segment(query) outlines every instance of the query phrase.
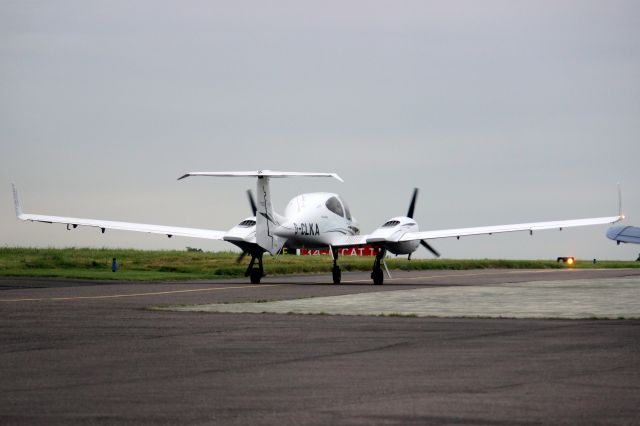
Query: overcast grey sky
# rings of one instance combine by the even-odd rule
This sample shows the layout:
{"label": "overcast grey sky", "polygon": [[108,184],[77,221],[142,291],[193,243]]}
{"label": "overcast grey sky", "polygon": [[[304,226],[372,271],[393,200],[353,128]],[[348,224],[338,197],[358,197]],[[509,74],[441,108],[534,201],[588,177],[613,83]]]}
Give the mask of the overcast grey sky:
{"label": "overcast grey sky", "polygon": [[[626,223],[640,225],[640,1],[166,1],[0,1],[0,7],[0,246],[70,246],[231,249],[224,243],[112,231],[102,235],[95,228],[66,231],[64,226],[17,222],[13,210],[9,183],[17,183],[26,212],[220,229],[228,229],[250,213],[243,191],[256,185],[252,179],[197,179],[175,181],[183,172],[258,169],[338,172],[346,183],[323,179],[276,180],[272,186],[276,208],[298,193],[320,190],[337,192],[347,199],[364,232],[373,230],[391,216],[405,214],[413,186],[421,188],[416,216],[422,230],[612,215],[617,211],[616,182],[623,183]],[[605,238],[606,225],[566,230],[432,241],[445,257],[552,258],[563,254],[585,258],[636,259],[640,246],[618,246]]]}

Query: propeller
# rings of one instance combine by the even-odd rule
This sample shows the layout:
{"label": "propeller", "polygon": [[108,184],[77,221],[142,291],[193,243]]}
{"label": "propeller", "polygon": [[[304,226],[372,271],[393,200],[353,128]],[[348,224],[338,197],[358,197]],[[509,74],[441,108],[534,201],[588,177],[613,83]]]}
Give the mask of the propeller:
{"label": "propeller", "polygon": [[251,208],[253,215],[256,216],[257,210],[257,206],[250,189],[248,189],[247,192],[247,194]]}
{"label": "propeller", "polygon": [[[256,216],[257,212],[257,206],[252,193],[250,189],[249,188],[246,192],[249,201],[253,216]],[[236,260],[236,263],[241,263],[245,256],[250,253],[243,251]]]}
{"label": "propeller", "polygon": [[414,188],[413,194],[412,197],[407,215],[407,217],[412,218],[413,218],[415,207],[416,202],[418,193],[418,188]]}
{"label": "propeller", "polygon": [[248,253],[245,251],[243,251],[236,260],[236,263],[241,263],[244,258]]}
{"label": "propeller", "polygon": [[[414,189],[410,204],[406,217],[413,218],[418,192],[418,188],[414,188]],[[440,257],[440,253],[436,250],[424,240],[420,240],[420,244],[432,253],[436,257]]]}
{"label": "propeller", "polygon": [[420,244],[428,250],[436,257],[440,257],[440,253],[437,251],[424,240],[420,240]]}

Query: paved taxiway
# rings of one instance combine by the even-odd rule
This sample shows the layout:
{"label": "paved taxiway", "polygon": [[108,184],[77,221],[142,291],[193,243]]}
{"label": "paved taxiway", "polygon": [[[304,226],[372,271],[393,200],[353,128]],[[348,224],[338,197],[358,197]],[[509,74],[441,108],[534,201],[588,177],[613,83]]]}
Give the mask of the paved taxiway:
{"label": "paved taxiway", "polygon": [[242,280],[180,283],[106,283],[63,280],[0,278],[0,372],[0,424],[8,424],[412,424],[469,424],[582,423],[633,424],[640,414],[640,320],[571,320],[483,319],[161,312],[144,309],[150,305],[209,304],[283,300],[363,294],[433,291],[495,288],[512,282],[535,289],[535,282],[565,281],[568,292],[579,292],[578,280],[640,282],[640,270],[551,271],[432,271],[398,272],[381,287],[370,285],[366,273],[345,273],[343,286],[327,285],[328,274],[266,279],[264,285],[249,285]]}

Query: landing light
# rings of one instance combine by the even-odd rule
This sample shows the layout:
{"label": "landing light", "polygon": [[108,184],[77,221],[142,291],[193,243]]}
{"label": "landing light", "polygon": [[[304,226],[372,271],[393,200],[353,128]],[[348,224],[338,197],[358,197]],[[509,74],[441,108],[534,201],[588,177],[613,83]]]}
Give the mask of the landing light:
{"label": "landing light", "polygon": [[557,262],[562,262],[567,264],[568,265],[573,265],[575,262],[575,258],[573,257],[558,257],[557,260]]}

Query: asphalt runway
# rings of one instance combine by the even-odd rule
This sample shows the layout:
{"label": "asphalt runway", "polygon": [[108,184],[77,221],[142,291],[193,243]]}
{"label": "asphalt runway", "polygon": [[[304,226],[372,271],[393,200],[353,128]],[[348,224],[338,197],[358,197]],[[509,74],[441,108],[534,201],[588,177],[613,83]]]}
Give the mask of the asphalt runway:
{"label": "asphalt runway", "polygon": [[[0,278],[0,424],[335,424],[339,425],[484,424],[637,424],[640,412],[640,320],[484,319],[380,316],[251,314],[156,311],[148,308],[181,305],[263,302],[363,294],[391,297],[404,291],[465,291],[513,284],[533,287],[544,282],[576,283],[581,280],[640,283],[640,270],[574,270],[540,271],[485,270],[392,272],[394,278],[381,286],[371,286],[367,273],[343,273],[344,285],[330,285],[330,274],[265,278],[263,285],[252,285],[240,280],[169,283],[124,283],[24,278]],[[565,285],[567,291],[578,292],[575,286]]]}

